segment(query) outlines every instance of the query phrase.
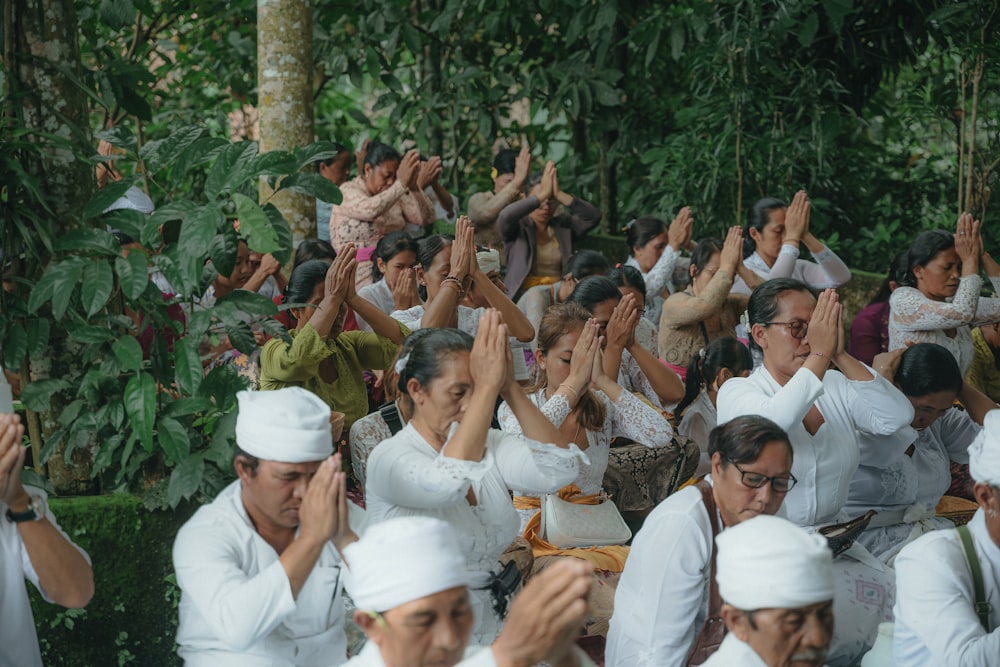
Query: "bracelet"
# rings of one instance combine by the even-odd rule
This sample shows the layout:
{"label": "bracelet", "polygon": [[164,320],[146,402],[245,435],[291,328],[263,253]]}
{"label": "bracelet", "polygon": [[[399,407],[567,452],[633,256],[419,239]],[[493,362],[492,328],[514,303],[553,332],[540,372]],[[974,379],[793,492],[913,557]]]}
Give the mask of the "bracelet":
{"label": "bracelet", "polygon": [[442,286],[451,283],[456,285],[458,290],[457,294],[459,299],[462,299],[465,295],[466,291],[463,284],[461,280],[456,277],[452,276],[448,276],[442,280]]}
{"label": "bracelet", "polygon": [[566,383],[561,383],[557,388],[557,390],[565,388],[568,392],[572,393],[574,403],[578,399],[579,395],[575,389]]}

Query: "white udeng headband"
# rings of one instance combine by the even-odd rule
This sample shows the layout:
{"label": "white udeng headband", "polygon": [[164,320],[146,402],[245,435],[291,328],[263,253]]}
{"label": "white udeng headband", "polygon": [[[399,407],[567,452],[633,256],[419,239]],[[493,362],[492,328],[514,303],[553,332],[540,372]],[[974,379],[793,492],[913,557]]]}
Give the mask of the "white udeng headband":
{"label": "white udeng headband", "polygon": [[398,358],[395,364],[394,369],[397,375],[401,376],[404,372],[411,356],[409,352]]}
{"label": "white udeng headband", "polygon": [[995,409],[986,413],[983,422],[983,428],[968,449],[970,474],[976,482],[986,483],[996,487],[1000,487],[1000,409]]}
{"label": "white udeng headband", "polygon": [[239,409],[236,426],[237,445],[246,453],[261,459],[286,463],[300,463],[320,461],[333,454],[332,436],[329,422],[331,412],[329,406],[311,391],[298,387],[288,387],[283,389],[264,391],[242,391],[237,394]]}

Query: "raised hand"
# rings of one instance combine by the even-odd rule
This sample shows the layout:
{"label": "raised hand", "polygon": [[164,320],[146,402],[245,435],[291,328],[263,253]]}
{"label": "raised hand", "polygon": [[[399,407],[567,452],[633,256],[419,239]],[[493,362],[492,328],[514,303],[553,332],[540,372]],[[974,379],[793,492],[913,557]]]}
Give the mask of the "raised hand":
{"label": "raised hand", "polygon": [[442,164],[440,156],[434,156],[420,163],[418,182],[418,188],[422,191],[428,186],[437,181],[442,172]]}
{"label": "raised hand", "polygon": [[668,244],[675,250],[679,250],[687,246],[690,241],[692,236],[693,220],[690,207],[686,206],[681,209],[668,228]]}
{"label": "raised hand", "polygon": [[487,309],[479,324],[479,328],[470,355],[470,373],[474,382],[475,392],[484,391],[495,397],[505,387],[510,366],[502,362],[509,355],[509,335],[499,312],[494,309]]}
{"label": "raised hand", "polygon": [[540,204],[544,205],[548,200],[552,198],[554,194],[556,168],[553,161],[548,161],[544,167],[537,195]]}
{"label": "raised hand", "polygon": [[512,182],[517,190],[522,190],[529,174],[531,161],[531,152],[529,144],[525,144],[521,149],[516,159],[514,174]]}
{"label": "raised hand", "polygon": [[415,150],[410,150],[402,158],[397,169],[397,180],[402,183],[405,188],[412,191],[418,189],[418,180],[421,168],[420,166],[419,153]]}
{"label": "raised hand", "polygon": [[[978,261],[983,249],[980,227],[980,221],[974,220],[970,213],[961,213],[958,219],[954,239],[956,252],[962,261],[964,270],[968,262],[974,265],[978,273]],[[970,272],[963,270],[963,275],[969,275]]]}
{"label": "raised hand", "polygon": [[843,341],[842,336],[842,311],[836,291],[832,289],[826,289],[820,294],[810,320],[806,338],[809,345],[811,355],[823,358],[826,363],[830,362],[837,353],[842,352]]}
{"label": "raised hand", "polygon": [[607,324],[605,332],[608,345],[622,349],[626,349],[632,345],[640,314],[633,295],[629,294],[622,297],[612,313],[611,317]]}
{"label": "raised hand", "polygon": [[574,392],[575,396],[571,407],[575,406],[576,402],[590,384],[594,371],[594,365],[600,345],[599,327],[594,319],[590,319],[584,326],[573,350],[570,362],[570,371],[565,384]]}
{"label": "raised hand", "polygon": [[342,250],[340,254],[335,258],[327,272],[325,283],[325,298],[334,299],[341,302],[345,302],[349,296],[353,296],[356,270],[356,249],[354,244],[347,244]]}
{"label": "raised hand", "polygon": [[913,341],[907,341],[904,347],[877,354],[872,361],[872,367],[878,374],[882,376],[890,382],[894,382],[894,378],[901,362],[902,355],[909,347],[913,345]]}
{"label": "raised hand", "polygon": [[21,445],[24,429],[17,414],[0,414],[0,500],[10,506],[27,495],[21,482],[21,473],[24,463],[26,449]]}
{"label": "raised hand", "polygon": [[391,288],[394,305],[396,310],[404,310],[420,304],[414,268],[406,268],[399,273],[395,283]]}
{"label": "raised hand", "polygon": [[799,243],[808,232],[809,228],[810,206],[806,192],[800,189],[794,196],[792,201],[786,210],[785,219],[785,229],[783,242]]}
{"label": "raised hand", "polygon": [[469,218],[463,215],[456,220],[455,239],[452,247],[450,275],[464,281],[468,277],[473,276],[478,269],[475,256],[474,230]]}
{"label": "raised hand", "polygon": [[720,270],[725,270],[734,276],[742,259],[743,242],[742,235],[742,228],[739,226],[732,226],[729,230],[723,244],[723,248],[720,257]]}
{"label": "raised hand", "polygon": [[339,453],[324,459],[309,483],[299,508],[300,537],[318,543],[342,538],[351,531],[346,515],[346,507],[341,507],[341,497],[346,489],[346,476],[341,470],[341,457]]}

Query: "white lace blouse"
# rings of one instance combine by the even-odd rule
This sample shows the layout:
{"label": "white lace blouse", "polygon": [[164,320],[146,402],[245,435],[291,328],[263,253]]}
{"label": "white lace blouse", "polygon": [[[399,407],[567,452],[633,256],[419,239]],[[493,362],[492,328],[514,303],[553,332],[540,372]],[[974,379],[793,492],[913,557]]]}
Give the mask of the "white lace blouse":
{"label": "white lace blouse", "polygon": [[[553,492],[577,479],[581,465],[590,461],[574,444],[567,449],[494,430],[489,430],[483,460],[477,461],[458,460],[447,455],[447,441],[439,454],[416,430],[410,422],[394,436],[379,444],[371,453],[368,460],[365,496],[371,523],[399,516],[431,516],[447,521],[462,538],[470,577],[476,622],[471,643],[489,645],[496,637],[503,623],[492,610],[489,591],[480,589],[489,583],[491,574],[498,570],[498,558],[518,534],[519,518],[510,497],[510,489],[523,489],[538,493]],[[476,499],[476,505],[469,504],[467,494],[471,487]]]}
{"label": "white lace blouse", "polygon": [[[978,274],[961,277],[955,296],[949,301],[936,301],[928,298],[915,287],[900,286],[890,296],[889,349],[893,350],[904,346],[907,341],[936,343],[950,351],[956,359],[963,375],[970,369],[973,358],[971,328],[987,322],[1000,321],[1000,299],[980,297],[982,279]],[[990,277],[994,290],[1000,292],[1000,277]],[[950,337],[944,333],[949,329],[955,329],[955,335]]]}
{"label": "white lace blouse", "polygon": [[[781,277],[791,277],[802,281],[815,288],[822,289],[837,287],[849,281],[851,277],[850,269],[835,253],[824,245],[823,250],[812,255],[815,262],[799,259],[800,249],[794,245],[783,244],[773,266],[768,266],[764,260],[755,252],[744,260],[744,265],[765,280]],[[751,290],[742,278],[737,275],[731,292],[738,294],[750,294]]]}

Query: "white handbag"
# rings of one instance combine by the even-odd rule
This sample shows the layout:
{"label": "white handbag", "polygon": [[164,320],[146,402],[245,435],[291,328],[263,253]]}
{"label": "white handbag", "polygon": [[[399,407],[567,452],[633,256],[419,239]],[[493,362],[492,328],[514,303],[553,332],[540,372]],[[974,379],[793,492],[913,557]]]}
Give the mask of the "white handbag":
{"label": "white handbag", "polygon": [[606,498],[599,504],[594,505],[578,504],[566,501],[555,494],[547,494],[542,497],[541,510],[541,530],[545,540],[558,548],[569,548],[614,545],[623,544],[632,538],[632,533],[614,503]]}

